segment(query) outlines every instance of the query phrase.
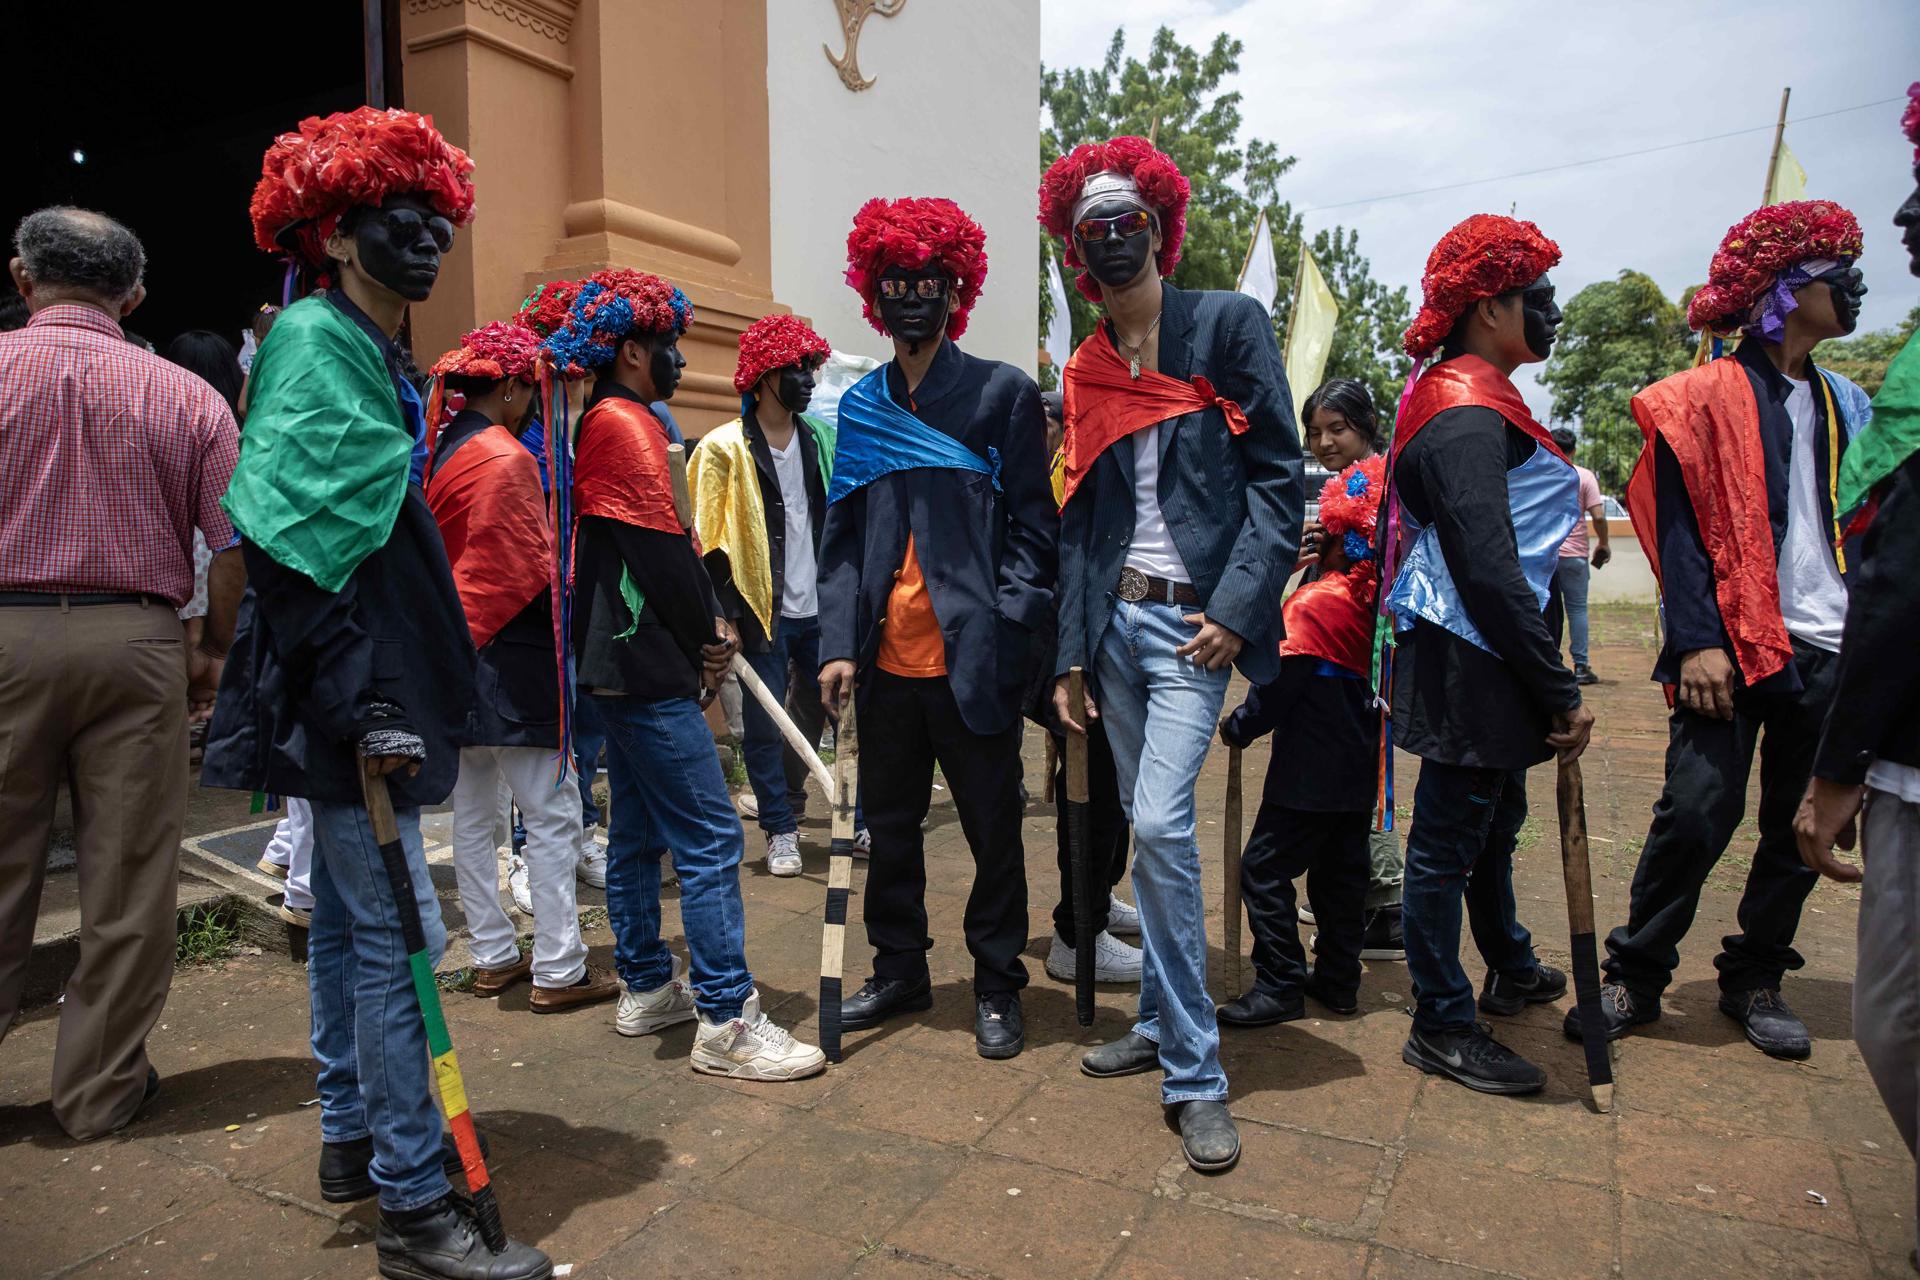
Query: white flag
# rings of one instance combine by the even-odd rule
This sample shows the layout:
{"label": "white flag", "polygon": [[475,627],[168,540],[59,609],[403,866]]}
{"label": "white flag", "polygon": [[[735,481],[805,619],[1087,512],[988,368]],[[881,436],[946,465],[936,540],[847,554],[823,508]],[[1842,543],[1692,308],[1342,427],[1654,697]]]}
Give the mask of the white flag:
{"label": "white flag", "polygon": [[1045,347],[1049,360],[1058,371],[1063,371],[1072,351],[1072,328],[1068,299],[1057,259],[1050,250],[1047,254],[1048,264],[1048,284],[1052,314],[1045,340]]}
{"label": "white flag", "polygon": [[1242,272],[1238,291],[1256,298],[1271,314],[1280,284],[1269,225],[1263,211],[1257,223],[1247,260]]}

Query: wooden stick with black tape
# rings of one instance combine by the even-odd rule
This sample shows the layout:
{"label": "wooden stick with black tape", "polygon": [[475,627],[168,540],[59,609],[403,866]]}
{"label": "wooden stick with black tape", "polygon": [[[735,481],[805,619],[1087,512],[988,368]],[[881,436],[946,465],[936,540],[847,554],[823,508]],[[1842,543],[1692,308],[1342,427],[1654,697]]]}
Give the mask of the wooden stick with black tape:
{"label": "wooden stick with black tape", "polygon": [[829,1062],[842,1061],[841,1034],[842,976],[855,835],[855,805],[858,783],[858,742],[854,698],[849,695],[842,703],[838,715],[828,882],[823,925],[819,1006],[820,1042]]}
{"label": "wooden stick with black tape", "polygon": [[1577,759],[1559,762],[1556,795],[1561,836],[1564,881],[1568,904],[1572,971],[1592,1102],[1597,1112],[1609,1112],[1613,1090],[1612,1070],[1602,1008],[1581,768]]}

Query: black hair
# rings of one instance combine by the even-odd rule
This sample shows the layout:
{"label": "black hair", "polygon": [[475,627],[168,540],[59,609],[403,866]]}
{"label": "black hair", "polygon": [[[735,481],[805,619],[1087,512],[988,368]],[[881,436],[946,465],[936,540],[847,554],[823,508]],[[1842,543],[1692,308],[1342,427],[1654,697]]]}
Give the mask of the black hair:
{"label": "black hair", "polygon": [[0,333],[16,330],[25,326],[30,316],[30,311],[24,298],[10,288],[0,295]]}
{"label": "black hair", "polygon": [[1364,384],[1354,379],[1337,377],[1326,381],[1307,398],[1300,414],[1300,425],[1303,437],[1306,424],[1317,411],[1324,409],[1339,416],[1366,434],[1374,451],[1379,452],[1386,450],[1387,442],[1379,428],[1378,415],[1368,390]]}
{"label": "black hair", "polygon": [[488,395],[496,389],[506,379],[491,379],[469,375],[447,374],[442,376],[442,384],[448,392],[456,392],[469,398]]}
{"label": "black hair", "polygon": [[168,344],[163,354],[166,359],[205,380],[221,395],[237,418],[239,399],[244,379],[234,345],[221,335],[206,329],[181,333]]}
{"label": "black hair", "polygon": [[1063,393],[1057,390],[1040,392],[1044,413],[1047,418],[1058,421],[1064,421],[1064,406]]}
{"label": "black hair", "polygon": [[1556,445],[1571,458],[1577,445],[1577,437],[1571,429],[1566,427],[1557,427],[1552,430],[1550,434]]}

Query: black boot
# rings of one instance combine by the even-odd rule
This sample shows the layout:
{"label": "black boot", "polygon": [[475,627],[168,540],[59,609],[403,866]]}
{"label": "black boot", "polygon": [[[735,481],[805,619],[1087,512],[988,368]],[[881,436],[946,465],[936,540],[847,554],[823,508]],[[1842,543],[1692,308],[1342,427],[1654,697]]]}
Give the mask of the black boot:
{"label": "black boot", "polygon": [[1264,1027],[1298,1019],[1304,1016],[1304,1000],[1298,991],[1281,995],[1256,986],[1234,1000],[1219,1007],[1216,1012],[1217,1019],[1222,1025],[1245,1028]]}
{"label": "black boot", "polygon": [[419,1209],[406,1211],[380,1210],[376,1236],[379,1275],[397,1280],[550,1280],[554,1272],[546,1254],[524,1243],[509,1240],[504,1251],[495,1255],[484,1242],[468,1202],[452,1194]]}
{"label": "black boot", "polygon": [[976,1000],[976,1046],[979,1056],[989,1059],[1008,1059],[1016,1056],[1024,1049],[1024,1028],[1020,997],[1016,991],[982,993]]}
{"label": "black boot", "polygon": [[898,979],[870,978],[857,992],[843,1000],[841,1010],[841,1026],[844,1031],[862,1030],[876,1026],[888,1018],[908,1012],[925,1011],[932,1007],[930,979],[924,976],[913,982]]}
{"label": "black boot", "polygon": [[[370,1176],[369,1168],[373,1153],[373,1140],[369,1137],[345,1142],[323,1142],[318,1173],[322,1199],[330,1203],[348,1203],[371,1197],[378,1189]],[[453,1136],[449,1133],[442,1136],[442,1168],[448,1178],[454,1178],[462,1171],[462,1161]],[[491,1152],[483,1134],[477,1134],[483,1158]]]}
{"label": "black boot", "polygon": [[1095,1078],[1108,1078],[1142,1073],[1159,1067],[1158,1044],[1130,1030],[1118,1040],[1098,1046],[1082,1056],[1081,1067],[1082,1073]]}
{"label": "black boot", "polygon": [[1783,1000],[1778,988],[1762,988],[1741,992],[1721,992],[1719,1009],[1740,1024],[1750,1042],[1769,1056],[1786,1059],[1804,1059],[1810,1056],[1811,1040],[1805,1025]]}
{"label": "black boot", "polygon": [[[1613,982],[1603,982],[1600,991],[1600,1003],[1606,1040],[1612,1041],[1625,1035],[1632,1027],[1656,1021],[1661,1016],[1659,997],[1637,995],[1624,986]],[[1567,1038],[1576,1041],[1584,1040],[1578,1005],[1568,1010],[1563,1023],[1563,1032]]]}
{"label": "black boot", "polygon": [[1234,1167],[1240,1157],[1240,1141],[1235,1124],[1225,1103],[1216,1101],[1190,1101],[1167,1108],[1168,1124],[1180,1133],[1185,1157],[1190,1167],[1201,1173],[1222,1173]]}

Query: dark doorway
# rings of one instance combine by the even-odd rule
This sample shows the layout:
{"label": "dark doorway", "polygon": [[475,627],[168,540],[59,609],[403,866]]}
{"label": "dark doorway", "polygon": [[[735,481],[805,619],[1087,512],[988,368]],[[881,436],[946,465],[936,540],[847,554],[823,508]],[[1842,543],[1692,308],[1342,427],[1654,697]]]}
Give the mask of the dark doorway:
{"label": "dark doorway", "polygon": [[12,232],[21,216],[50,203],[74,204],[107,213],[134,229],[146,246],[148,299],[126,325],[159,347],[186,329],[213,329],[238,344],[240,332],[260,303],[280,300],[282,268],[253,245],[247,205],[270,140],[308,115],[350,109],[364,101],[362,5],[333,0],[317,5],[235,4],[90,6],[58,3],[23,6],[9,17],[8,47],[17,53],[14,100],[32,109],[18,112],[7,149],[18,165],[0,193],[0,229],[10,258]]}

